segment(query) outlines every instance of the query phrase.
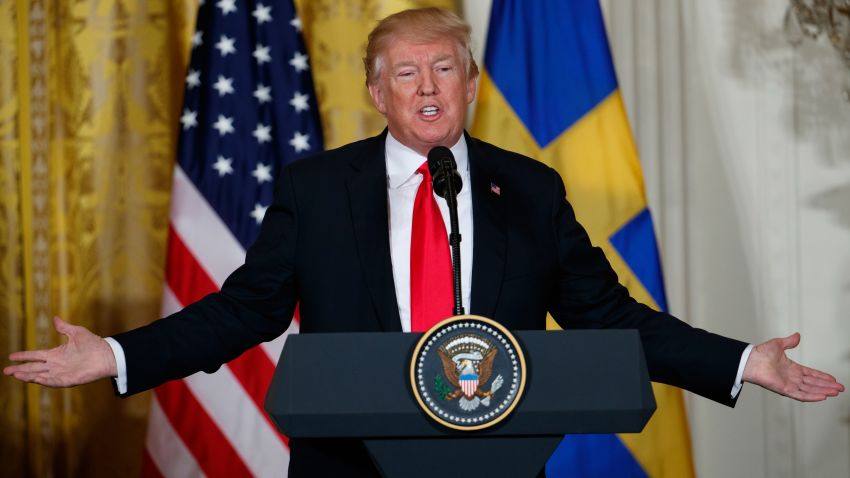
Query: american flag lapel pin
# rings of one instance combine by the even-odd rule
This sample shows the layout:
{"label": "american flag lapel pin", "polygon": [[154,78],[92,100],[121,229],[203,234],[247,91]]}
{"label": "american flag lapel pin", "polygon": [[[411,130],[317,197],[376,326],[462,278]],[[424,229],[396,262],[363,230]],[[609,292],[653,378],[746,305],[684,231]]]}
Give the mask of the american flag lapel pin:
{"label": "american flag lapel pin", "polygon": [[499,186],[496,183],[492,182],[490,184],[490,191],[495,194],[495,195],[500,196],[501,192],[501,190]]}

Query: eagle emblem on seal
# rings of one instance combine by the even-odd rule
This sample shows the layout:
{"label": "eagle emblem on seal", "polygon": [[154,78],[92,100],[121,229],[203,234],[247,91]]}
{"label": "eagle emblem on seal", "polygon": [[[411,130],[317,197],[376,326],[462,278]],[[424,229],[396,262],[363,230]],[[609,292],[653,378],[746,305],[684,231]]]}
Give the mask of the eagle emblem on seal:
{"label": "eagle emblem on seal", "polygon": [[472,334],[464,334],[453,338],[442,346],[438,348],[437,352],[441,360],[443,375],[448,383],[447,386],[439,375],[435,378],[435,390],[442,399],[449,401],[458,400],[458,405],[465,411],[471,411],[476,409],[480,406],[490,406],[490,401],[495,392],[502,386],[503,378],[499,374],[490,384],[489,390],[485,389],[490,381],[493,371],[493,362],[499,350],[488,340],[480,335]]}

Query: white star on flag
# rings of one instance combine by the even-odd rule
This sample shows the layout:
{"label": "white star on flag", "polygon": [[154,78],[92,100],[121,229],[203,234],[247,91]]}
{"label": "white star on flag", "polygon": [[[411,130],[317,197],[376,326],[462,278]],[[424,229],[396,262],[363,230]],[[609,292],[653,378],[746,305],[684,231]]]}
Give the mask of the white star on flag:
{"label": "white star on flag", "polygon": [[196,70],[190,70],[186,78],[186,83],[189,90],[200,85],[200,72]]}
{"label": "white star on flag", "polygon": [[235,39],[227,37],[226,35],[221,35],[220,40],[216,43],[215,47],[219,50],[221,55],[224,57],[232,53],[236,53],[235,44]]}
{"label": "white star on flag", "polygon": [[217,7],[221,9],[223,15],[226,15],[237,10],[235,3],[235,0],[219,0],[216,5]]}
{"label": "white star on flag", "polygon": [[300,32],[302,28],[302,24],[299,16],[295,16],[290,22],[290,25],[294,27],[298,32]]}
{"label": "white star on flag", "polygon": [[270,50],[270,46],[265,46],[258,44],[253,53],[253,57],[257,60],[258,64],[262,65],[264,63],[271,61]]}
{"label": "white star on flag", "polygon": [[253,92],[253,96],[261,103],[271,102],[272,100],[270,92],[270,87],[262,85],[263,84],[258,84],[257,89]]}
{"label": "white star on flag", "polygon": [[217,121],[213,124],[213,128],[217,130],[221,136],[223,136],[229,133],[233,133],[235,130],[233,124],[233,118],[222,115],[218,115]]}
{"label": "white star on flag", "polygon": [[217,81],[212,87],[217,90],[220,97],[230,93],[234,93],[233,82],[233,78],[227,78],[219,74]]}
{"label": "white star on flag", "polygon": [[193,48],[194,48],[203,44],[203,32],[199,30],[193,34],[191,42]]}
{"label": "white star on flag", "polygon": [[309,140],[309,135],[300,133],[301,132],[295,131],[293,138],[288,142],[295,149],[296,153],[299,153],[310,149]]}
{"label": "white star on flag", "polygon": [[296,112],[300,112],[305,111],[309,109],[309,104],[308,102],[309,96],[296,91],[293,97],[288,103],[295,108]]}
{"label": "white star on flag", "polygon": [[252,176],[254,176],[260,184],[268,181],[272,181],[271,166],[268,166],[262,163],[258,163],[256,169],[252,172]]}
{"label": "white star on flag", "polygon": [[297,72],[300,72],[308,69],[307,55],[299,52],[295,52],[294,56],[288,63],[295,68]]}
{"label": "white star on flag", "polygon": [[272,19],[270,12],[271,12],[271,7],[261,4],[257,4],[257,5],[253,12],[252,11],[252,16],[256,18],[259,25],[266,22],[270,22]]}
{"label": "white star on flag", "polygon": [[197,126],[197,114],[195,111],[191,111],[187,109],[185,109],[180,119],[184,130],[187,130],[192,127]]}
{"label": "white star on flag", "polygon": [[249,215],[255,219],[257,224],[261,224],[263,218],[269,206],[263,206],[258,203],[256,203],[253,210]]}
{"label": "white star on flag", "polygon": [[218,154],[216,162],[211,166],[218,172],[220,177],[222,177],[233,172],[232,163],[232,158],[226,158]]}
{"label": "white star on flag", "polygon": [[260,144],[271,141],[271,126],[269,125],[258,124],[252,134],[257,140]]}

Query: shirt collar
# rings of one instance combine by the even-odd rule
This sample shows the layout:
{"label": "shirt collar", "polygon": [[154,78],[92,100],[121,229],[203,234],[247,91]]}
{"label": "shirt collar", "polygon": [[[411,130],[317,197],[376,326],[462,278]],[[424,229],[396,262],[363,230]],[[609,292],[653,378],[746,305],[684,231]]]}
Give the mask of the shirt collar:
{"label": "shirt collar", "polygon": [[[401,143],[387,131],[385,149],[388,184],[389,188],[395,189],[402,186],[415,175],[418,168],[427,158]],[[459,171],[465,177],[468,170],[468,149],[463,133],[456,144],[450,148],[456,162]]]}

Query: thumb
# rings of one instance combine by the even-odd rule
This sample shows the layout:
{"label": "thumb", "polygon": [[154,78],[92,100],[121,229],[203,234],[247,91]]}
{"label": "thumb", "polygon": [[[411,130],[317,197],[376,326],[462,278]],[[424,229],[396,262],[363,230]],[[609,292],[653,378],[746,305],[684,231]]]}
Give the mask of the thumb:
{"label": "thumb", "polygon": [[799,345],[801,336],[798,332],[794,333],[781,339],[782,348],[785,350],[792,349]]}
{"label": "thumb", "polygon": [[58,316],[54,316],[53,321],[55,329],[61,334],[66,335],[66,336],[70,334],[72,327],[72,325],[67,322],[63,320]]}

